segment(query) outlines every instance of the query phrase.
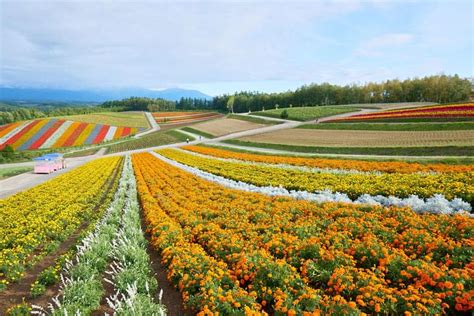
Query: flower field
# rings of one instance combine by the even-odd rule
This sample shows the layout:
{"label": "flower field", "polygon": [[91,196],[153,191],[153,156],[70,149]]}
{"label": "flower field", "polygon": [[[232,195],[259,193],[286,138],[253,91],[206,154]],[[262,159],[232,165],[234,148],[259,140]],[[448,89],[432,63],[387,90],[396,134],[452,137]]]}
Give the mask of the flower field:
{"label": "flower field", "polygon": [[215,112],[155,112],[152,114],[156,122],[160,124],[164,124],[168,125],[194,122],[197,122],[214,118],[222,116]]}
{"label": "flower field", "polygon": [[376,161],[346,160],[330,159],[276,156],[274,155],[263,155],[248,153],[242,153],[223,149],[201,146],[191,146],[183,146],[182,149],[214,157],[240,160],[245,161],[259,162],[271,164],[283,164],[319,168],[367,171],[377,171],[389,173],[401,173],[432,172],[444,173],[453,172],[470,172],[474,171],[474,165],[458,165],[436,164],[426,164],[388,161]]}
{"label": "flower field", "polygon": [[117,139],[135,134],[144,129],[132,127],[121,127],[99,124],[72,121],[52,118],[53,119],[42,119],[25,122],[18,122],[1,126],[0,129],[0,150],[7,145],[11,146],[16,150],[29,150],[87,145],[96,144],[106,141]]}
{"label": "flower field", "polygon": [[[218,311],[222,314],[257,313],[298,315],[313,314],[433,314],[451,313],[473,310],[474,290],[472,256],[474,218],[458,215],[451,216],[429,214],[419,215],[407,208],[331,203],[319,204],[282,197],[273,197],[230,189],[204,180],[170,165],[148,154],[132,155],[140,201],[153,246],[160,252],[170,280],[178,287],[187,306],[197,311]],[[180,152],[161,152],[176,157]]]}
{"label": "flower field", "polygon": [[474,103],[466,103],[464,104],[440,105],[425,107],[396,110],[391,110],[373,113],[363,114],[356,114],[349,117],[333,120],[338,122],[353,121],[389,120],[404,119],[415,119],[420,118],[429,119],[452,118],[474,118]]}
{"label": "flower field", "polygon": [[295,190],[312,192],[316,191],[329,190],[336,192],[346,193],[351,199],[356,199],[367,194],[374,196],[392,196],[400,198],[407,198],[414,195],[424,198],[429,198],[436,194],[442,194],[449,200],[460,198],[472,205],[474,198],[474,171],[441,173],[392,173],[370,172],[342,172],[335,170],[319,170],[315,172],[293,168],[283,168],[270,164],[260,164],[219,160],[200,156],[174,149],[163,149],[156,152],[161,155],[181,163],[230,179],[260,186],[270,186],[277,187],[281,186],[289,190]]}
{"label": "flower field", "polygon": [[43,184],[0,201],[0,258],[0,288],[20,279],[28,265],[38,260],[45,254],[53,250],[59,243],[65,239],[81,225],[95,214],[95,207],[99,202],[104,192],[105,184],[109,181],[115,169],[119,166],[121,158],[116,157],[97,160]]}

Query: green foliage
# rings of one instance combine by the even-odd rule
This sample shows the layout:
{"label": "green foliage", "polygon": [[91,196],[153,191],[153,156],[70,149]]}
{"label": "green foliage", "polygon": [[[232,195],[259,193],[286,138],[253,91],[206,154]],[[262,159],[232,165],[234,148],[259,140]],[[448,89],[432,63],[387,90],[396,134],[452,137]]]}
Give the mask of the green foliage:
{"label": "green foliage", "polygon": [[187,136],[174,130],[170,130],[168,131],[159,131],[148,134],[143,136],[139,138],[133,138],[127,141],[121,142],[105,147],[108,148],[108,153],[112,153],[144,148],[164,145],[174,143],[186,141]]}
{"label": "green foliage", "polygon": [[206,138],[214,138],[215,136],[211,134],[201,131],[197,129],[195,129],[191,127],[183,127],[182,130],[185,131],[202,136]]}
{"label": "green foliage", "polygon": [[[266,117],[283,118],[282,115],[291,120],[303,121],[307,121],[312,120],[318,118],[351,112],[359,110],[355,107],[337,106],[316,106],[314,107],[306,107],[279,109],[269,110],[262,112],[255,112],[254,115],[262,116]],[[286,115],[282,114],[286,111]]]}
{"label": "green foliage", "polygon": [[30,315],[31,309],[31,308],[28,304],[23,301],[22,303],[14,306],[9,309],[8,309],[6,314],[9,316],[26,316]]}
{"label": "green foliage", "polygon": [[33,298],[35,298],[40,296],[45,293],[46,289],[46,286],[43,284],[38,282],[34,282],[31,286],[30,293]]}
{"label": "green foliage", "polygon": [[287,119],[289,115],[288,116],[288,112],[285,108],[280,114],[280,118],[285,119]]}
{"label": "green foliage", "polygon": [[435,75],[429,77],[409,79],[402,81],[396,79],[378,83],[370,82],[360,86],[355,84],[342,86],[326,83],[305,85],[293,91],[277,93],[241,92],[231,95],[224,95],[213,98],[213,108],[225,110],[231,97],[233,97],[232,105],[234,112],[239,113],[274,108],[278,104],[280,108],[309,106],[371,103],[414,102],[426,102],[447,103],[464,101],[468,100],[471,92],[470,80],[462,79],[458,76]]}

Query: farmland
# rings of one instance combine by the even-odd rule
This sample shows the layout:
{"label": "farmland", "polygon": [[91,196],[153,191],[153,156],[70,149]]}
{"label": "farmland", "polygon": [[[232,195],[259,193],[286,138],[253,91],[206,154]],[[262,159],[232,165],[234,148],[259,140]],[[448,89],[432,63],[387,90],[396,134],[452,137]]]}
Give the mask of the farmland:
{"label": "farmland", "polygon": [[314,107],[290,108],[286,108],[267,110],[253,113],[253,115],[275,118],[280,118],[283,111],[286,110],[288,114],[288,119],[292,120],[301,121],[307,121],[329,116],[359,111],[361,109],[357,107],[347,106],[312,106]]}
{"label": "farmland", "polygon": [[217,118],[221,116],[219,113],[211,112],[154,112],[153,116],[158,124],[169,125],[192,123]]}
{"label": "farmland", "polygon": [[105,112],[101,113],[96,113],[77,115],[72,115],[61,117],[57,117],[61,119],[75,121],[96,124],[103,124],[115,126],[126,126],[134,128],[140,128],[144,129],[149,128],[148,122],[143,112]]}
{"label": "farmland", "polygon": [[474,130],[434,131],[376,131],[354,130],[334,130],[312,129],[290,129],[240,138],[239,140],[260,143],[268,143],[292,145],[317,146],[326,147],[407,147],[434,146],[474,146]]}
{"label": "farmland", "polygon": [[208,122],[199,123],[192,126],[192,128],[206,133],[215,136],[220,136],[233,133],[258,128],[266,125],[247,121],[227,118],[222,118],[224,119],[215,120]]}
{"label": "farmland", "polygon": [[362,114],[357,114],[347,117],[334,120],[337,121],[343,122],[358,121],[381,121],[385,122],[424,121],[431,121],[435,120],[444,121],[458,121],[473,120],[474,116],[474,103],[460,103],[462,104],[438,105],[428,106],[416,108],[390,110],[372,113]]}
{"label": "farmland", "polygon": [[53,118],[54,119],[42,119],[31,121],[18,122],[0,126],[0,149],[8,145],[17,150],[31,150],[89,145],[97,144],[102,142],[114,140],[132,135],[138,133],[141,129],[135,127],[113,126],[107,125],[73,121]]}

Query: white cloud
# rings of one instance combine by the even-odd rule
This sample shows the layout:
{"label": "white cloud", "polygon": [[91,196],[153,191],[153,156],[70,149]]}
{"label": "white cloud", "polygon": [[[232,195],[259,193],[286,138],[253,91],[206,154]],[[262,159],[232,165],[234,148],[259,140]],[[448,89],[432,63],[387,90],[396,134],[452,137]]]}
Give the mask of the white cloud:
{"label": "white cloud", "polygon": [[356,50],[355,55],[372,57],[377,56],[381,56],[388,50],[400,47],[413,42],[414,38],[414,34],[404,33],[389,33],[387,34],[383,34],[376,37],[372,38],[365,42],[360,45]]}

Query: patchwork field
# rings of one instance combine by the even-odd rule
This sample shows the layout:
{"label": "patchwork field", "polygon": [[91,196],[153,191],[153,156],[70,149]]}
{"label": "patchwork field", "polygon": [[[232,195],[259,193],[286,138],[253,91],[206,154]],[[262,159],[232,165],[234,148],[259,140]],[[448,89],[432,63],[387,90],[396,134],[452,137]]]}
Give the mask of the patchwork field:
{"label": "patchwork field", "polygon": [[447,121],[470,120],[474,120],[474,103],[465,103],[461,104],[441,105],[418,107],[420,108],[398,109],[378,112],[365,114],[357,114],[347,117],[335,120],[340,122],[359,121],[423,121],[436,120]]}
{"label": "patchwork field", "polygon": [[125,126],[135,128],[139,128],[145,129],[150,127],[148,122],[143,112],[106,112],[102,113],[95,113],[79,115],[69,115],[71,116],[57,117],[60,119],[96,124],[102,124],[114,126]]}
{"label": "patchwork field", "polygon": [[217,118],[223,115],[215,112],[154,112],[153,116],[158,124],[163,125],[171,125],[180,124],[191,123],[213,119]]}
{"label": "patchwork field", "polygon": [[275,109],[252,113],[252,115],[262,116],[264,117],[281,118],[281,113],[286,110],[288,114],[288,120],[307,121],[317,119],[324,117],[347,113],[352,112],[356,112],[360,110],[360,107],[344,106],[314,106],[312,107],[301,107],[287,108]]}
{"label": "patchwork field", "polygon": [[241,138],[238,140],[260,143],[283,144],[292,145],[342,147],[408,147],[431,146],[474,146],[474,130],[438,131],[374,131],[352,130],[333,130],[299,129],[291,129],[289,130],[280,130],[269,133],[256,135]]}
{"label": "patchwork field", "polygon": [[97,144],[102,142],[109,141],[133,135],[142,130],[135,127],[113,126],[102,124],[96,124],[52,118],[50,119],[41,119],[30,121],[18,122],[0,126],[0,149],[8,145],[12,147],[16,150],[29,150],[67,147]]}
{"label": "patchwork field", "polygon": [[247,121],[225,118],[220,119],[197,124],[193,125],[192,124],[192,128],[209,134],[215,136],[220,136],[237,132],[259,128],[266,126],[263,124],[255,123]]}

